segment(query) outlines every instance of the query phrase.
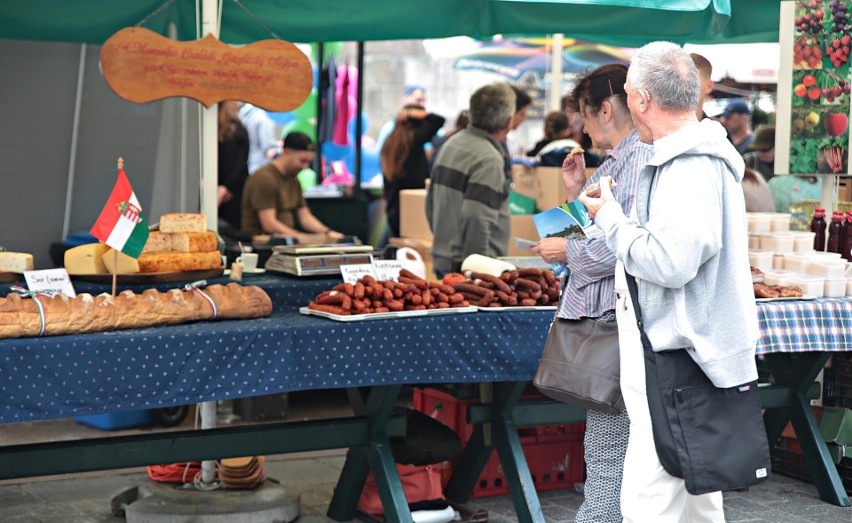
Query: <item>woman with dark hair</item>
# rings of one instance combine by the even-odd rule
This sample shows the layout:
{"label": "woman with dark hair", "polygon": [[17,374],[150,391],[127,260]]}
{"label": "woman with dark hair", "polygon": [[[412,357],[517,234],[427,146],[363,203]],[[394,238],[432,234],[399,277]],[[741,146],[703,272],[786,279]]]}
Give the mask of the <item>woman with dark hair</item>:
{"label": "woman with dark hair", "polygon": [[218,107],[218,185],[217,192],[219,220],[223,235],[231,236],[235,232],[240,230],[242,216],[241,207],[243,187],[248,177],[248,158],[250,145],[248,132],[238,117],[238,101],[229,100],[220,103]]}
{"label": "woman with dark hair", "polygon": [[405,189],[425,189],[425,180],[430,176],[424,145],[432,140],[445,121],[443,117],[428,112],[420,106],[408,105],[398,115],[394,129],[384,142],[380,155],[380,162],[384,179],[384,194],[391,237],[399,236],[400,228],[399,191]]}
{"label": "woman with dark hair", "polygon": [[[586,165],[583,155],[569,155],[563,162],[562,173],[569,200],[574,200],[589,185],[597,182],[603,176],[611,176],[616,183],[613,189],[615,197],[626,210],[632,207],[640,168],[651,158],[651,149],[640,142],[627,106],[627,96],[624,90],[627,68],[623,65],[605,65],[578,80],[568,100],[569,107],[583,116],[583,132],[587,134],[595,147],[610,151],[590,179],[586,181],[585,170]],[[591,318],[604,323],[615,322],[615,277],[616,257],[609,249],[602,237],[578,241],[552,237],[543,239],[531,250],[537,253],[547,262],[563,262],[570,268],[570,275],[564,285],[557,316],[566,321]],[[584,450],[587,470],[583,501],[574,522],[620,523],[622,519],[620,508],[620,491],[629,431],[629,419],[626,411],[616,415],[589,410],[587,416]]]}
{"label": "woman with dark hair", "polygon": [[568,118],[563,112],[555,111],[547,114],[544,121],[544,138],[535,144],[533,149],[527,151],[525,155],[531,157],[539,155],[543,148],[553,142],[569,138],[570,132]]}

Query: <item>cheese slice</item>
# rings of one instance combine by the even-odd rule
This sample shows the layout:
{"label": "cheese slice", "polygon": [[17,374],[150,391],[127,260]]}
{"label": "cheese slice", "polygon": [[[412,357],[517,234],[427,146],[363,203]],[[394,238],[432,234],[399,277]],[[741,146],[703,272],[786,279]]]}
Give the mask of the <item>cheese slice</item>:
{"label": "cheese slice", "polygon": [[110,249],[107,245],[100,243],[93,243],[71,248],[65,251],[64,258],[64,266],[69,275],[107,274],[107,270],[102,259],[103,255]]}
{"label": "cheese slice", "polygon": [[165,233],[158,231],[150,231],[148,238],[142,252],[164,252],[172,250],[171,245],[172,242],[170,233]]}
{"label": "cheese slice", "polygon": [[186,253],[193,252],[208,252],[218,250],[218,239],[216,233],[211,231],[207,231],[198,233],[168,233],[160,231],[151,231],[142,253],[182,252]]}
{"label": "cheese slice", "polygon": [[34,263],[32,254],[16,252],[0,252],[0,272],[11,272],[20,273],[33,270],[34,266]]}
{"label": "cheese slice", "polygon": [[[128,274],[134,274],[140,272],[138,263],[136,259],[117,251],[110,249],[101,257],[108,273],[121,275]],[[117,252],[117,257],[115,256]]]}

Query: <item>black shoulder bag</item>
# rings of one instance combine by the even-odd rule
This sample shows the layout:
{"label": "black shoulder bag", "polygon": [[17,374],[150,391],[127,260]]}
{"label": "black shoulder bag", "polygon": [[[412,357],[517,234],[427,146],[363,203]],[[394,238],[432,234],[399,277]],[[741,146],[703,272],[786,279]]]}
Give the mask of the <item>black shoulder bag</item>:
{"label": "black shoulder bag", "polygon": [[729,388],[716,388],[685,349],[654,352],[643,325],[638,299],[638,290],[635,278],[627,273],[627,281],[644,350],[647,395],[656,450],[662,465],[669,474],[684,480],[687,491],[694,495],[746,487],[768,479],[770,464],[769,446],[761,413],[757,381]]}

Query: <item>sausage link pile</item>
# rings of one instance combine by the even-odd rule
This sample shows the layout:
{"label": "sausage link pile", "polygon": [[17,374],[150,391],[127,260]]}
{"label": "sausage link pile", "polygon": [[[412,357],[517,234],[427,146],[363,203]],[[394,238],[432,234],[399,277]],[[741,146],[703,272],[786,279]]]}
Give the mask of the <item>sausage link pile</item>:
{"label": "sausage link pile", "polygon": [[549,306],[558,305],[559,299],[559,284],[552,271],[535,268],[526,268],[504,272],[499,278],[488,274],[473,272],[467,275],[469,280],[465,282],[450,285],[467,300],[470,304],[483,307],[524,306]]}
{"label": "sausage link pile", "polygon": [[453,288],[438,282],[424,280],[404,268],[400,273],[398,282],[384,280],[378,281],[369,275],[358,280],[355,284],[343,283],[336,286],[330,291],[323,292],[307,305],[314,310],[341,315],[348,315],[448,308],[455,307],[466,307],[470,305],[460,292],[456,292]]}

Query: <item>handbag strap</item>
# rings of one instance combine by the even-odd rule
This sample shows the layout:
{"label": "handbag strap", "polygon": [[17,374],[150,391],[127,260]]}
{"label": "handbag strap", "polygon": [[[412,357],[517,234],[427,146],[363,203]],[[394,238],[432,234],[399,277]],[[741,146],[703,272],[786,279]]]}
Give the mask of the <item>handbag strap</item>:
{"label": "handbag strap", "polygon": [[647,351],[653,352],[651,343],[645,331],[640,307],[638,297],[638,286],[635,277],[625,271],[626,280],[634,311],[637,324],[640,334],[643,347]]}

